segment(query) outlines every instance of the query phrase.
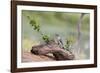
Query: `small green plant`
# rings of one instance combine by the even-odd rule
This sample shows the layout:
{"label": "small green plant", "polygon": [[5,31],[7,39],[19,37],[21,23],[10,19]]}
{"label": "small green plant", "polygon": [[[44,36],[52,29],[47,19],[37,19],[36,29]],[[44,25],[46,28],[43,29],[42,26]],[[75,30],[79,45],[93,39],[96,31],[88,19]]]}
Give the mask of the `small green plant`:
{"label": "small green plant", "polygon": [[48,35],[43,35],[42,38],[46,43],[49,43],[50,39]]}
{"label": "small green plant", "polygon": [[71,41],[67,40],[65,46],[65,48],[69,48],[70,44],[70,42]]}
{"label": "small green plant", "polygon": [[71,45],[75,42],[75,39],[74,38],[70,36],[70,38],[67,38],[65,42],[64,48],[67,50],[70,50]]}
{"label": "small green plant", "polygon": [[[36,31],[40,34],[41,34],[43,40],[47,43],[51,40],[48,39],[50,39],[48,35],[44,34],[40,31],[40,27],[39,22],[38,24],[36,20],[32,20],[32,18],[29,23],[30,25],[31,23],[31,25],[35,31]],[[29,16],[28,18],[30,18]]]}
{"label": "small green plant", "polygon": [[34,30],[36,30],[38,33],[40,30],[40,25],[34,20],[30,20],[30,23]]}

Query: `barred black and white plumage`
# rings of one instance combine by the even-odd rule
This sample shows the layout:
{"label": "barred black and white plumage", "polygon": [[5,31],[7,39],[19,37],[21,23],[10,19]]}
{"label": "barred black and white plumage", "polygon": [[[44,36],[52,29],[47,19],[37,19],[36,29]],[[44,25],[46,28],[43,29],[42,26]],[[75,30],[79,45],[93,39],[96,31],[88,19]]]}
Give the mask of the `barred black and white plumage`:
{"label": "barred black and white plumage", "polygon": [[59,34],[54,35],[56,36],[55,41],[59,46],[61,48],[63,48],[63,43],[61,37],[60,38]]}

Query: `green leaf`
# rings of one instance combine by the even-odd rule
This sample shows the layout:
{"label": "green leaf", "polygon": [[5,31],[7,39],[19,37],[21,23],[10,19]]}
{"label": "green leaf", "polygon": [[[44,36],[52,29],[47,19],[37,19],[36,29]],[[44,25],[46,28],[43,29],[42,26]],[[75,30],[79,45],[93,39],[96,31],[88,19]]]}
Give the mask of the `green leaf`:
{"label": "green leaf", "polygon": [[28,16],[27,17],[30,21],[30,16]]}
{"label": "green leaf", "polygon": [[43,35],[42,38],[47,44],[50,40],[49,41],[49,36],[47,35]]}
{"label": "green leaf", "polygon": [[32,24],[32,27],[35,23],[36,25],[36,21],[32,20],[30,20],[30,24]]}

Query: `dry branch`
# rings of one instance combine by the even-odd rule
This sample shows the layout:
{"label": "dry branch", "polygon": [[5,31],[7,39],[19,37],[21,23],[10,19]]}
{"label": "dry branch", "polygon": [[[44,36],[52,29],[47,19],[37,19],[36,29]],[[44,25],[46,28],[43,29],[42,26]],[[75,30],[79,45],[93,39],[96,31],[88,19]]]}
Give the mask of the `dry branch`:
{"label": "dry branch", "polygon": [[33,46],[31,50],[31,54],[32,53],[36,55],[45,55],[49,53],[52,53],[55,58],[55,60],[73,60],[74,58],[74,54],[73,56],[72,52],[65,50],[59,47],[56,43],[51,41],[52,42],[47,43],[49,44],[44,44],[36,46]]}

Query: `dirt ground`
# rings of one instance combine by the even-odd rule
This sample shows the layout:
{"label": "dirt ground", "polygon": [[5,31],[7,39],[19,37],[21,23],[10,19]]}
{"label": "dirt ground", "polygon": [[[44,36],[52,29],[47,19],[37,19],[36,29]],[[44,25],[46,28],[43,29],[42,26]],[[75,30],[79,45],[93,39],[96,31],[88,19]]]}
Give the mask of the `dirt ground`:
{"label": "dirt ground", "polygon": [[30,52],[25,52],[25,50],[22,54],[22,62],[33,62],[46,61],[54,61],[54,56],[53,58],[52,54],[42,55],[35,55]]}

